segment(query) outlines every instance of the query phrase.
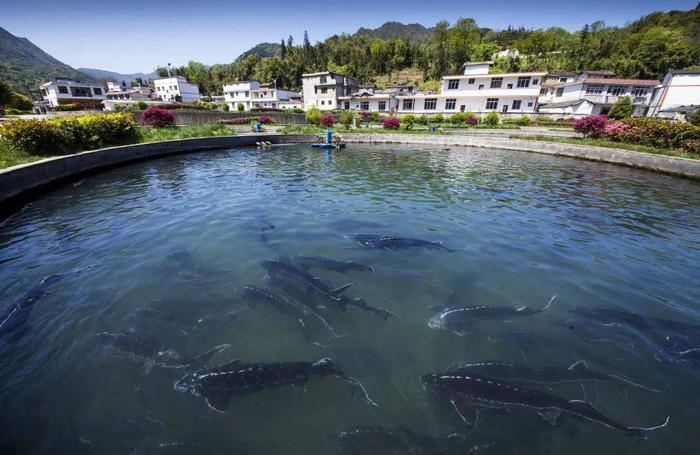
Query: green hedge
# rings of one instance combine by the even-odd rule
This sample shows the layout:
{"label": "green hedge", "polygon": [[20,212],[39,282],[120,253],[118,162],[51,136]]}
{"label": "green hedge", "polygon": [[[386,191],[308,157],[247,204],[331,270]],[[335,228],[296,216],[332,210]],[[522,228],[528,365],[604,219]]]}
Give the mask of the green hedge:
{"label": "green hedge", "polygon": [[118,114],[101,114],[67,118],[44,120],[30,120],[18,119],[7,121],[0,125],[0,138],[7,143],[15,150],[33,155],[50,156],[70,153],[79,151],[138,142],[139,137],[136,123],[134,117],[129,114],[116,113]]}

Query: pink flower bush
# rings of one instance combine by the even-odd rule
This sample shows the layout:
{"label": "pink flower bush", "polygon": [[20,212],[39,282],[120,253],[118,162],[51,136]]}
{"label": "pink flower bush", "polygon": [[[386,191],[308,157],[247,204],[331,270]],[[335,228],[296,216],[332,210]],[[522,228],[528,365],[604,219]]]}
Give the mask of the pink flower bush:
{"label": "pink flower bush", "polygon": [[384,129],[398,129],[400,126],[400,122],[398,118],[394,117],[388,117],[390,118],[386,118],[383,122],[382,125]]}
{"label": "pink flower bush", "polygon": [[142,112],[140,118],[141,125],[156,127],[169,127],[174,125],[174,116],[169,110],[155,107],[151,107]]}
{"label": "pink flower bush", "polygon": [[608,123],[607,121],[607,117],[603,116],[588,116],[576,120],[573,126],[574,130],[582,134],[586,137],[598,137],[602,136]]}
{"label": "pink flower bush", "polygon": [[261,116],[258,118],[258,122],[259,122],[262,124],[268,124],[272,122],[272,119],[268,116]]}
{"label": "pink flower bush", "polygon": [[479,119],[476,117],[468,117],[466,120],[466,124],[469,125],[476,125],[479,123]]}
{"label": "pink flower bush", "polygon": [[320,121],[320,125],[324,127],[331,127],[334,125],[335,121],[333,117],[329,115],[326,115],[322,117]]}
{"label": "pink flower bush", "polygon": [[604,130],[603,135],[606,139],[619,142],[624,142],[629,140],[629,136],[632,131],[629,131],[634,129],[631,125],[619,122],[607,124]]}

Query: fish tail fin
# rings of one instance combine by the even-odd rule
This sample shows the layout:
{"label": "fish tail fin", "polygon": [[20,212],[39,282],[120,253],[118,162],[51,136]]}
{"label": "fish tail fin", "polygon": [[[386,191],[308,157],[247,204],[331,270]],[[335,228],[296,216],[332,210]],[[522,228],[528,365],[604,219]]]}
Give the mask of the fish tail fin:
{"label": "fish tail fin", "polygon": [[348,288],[352,286],[352,282],[344,285],[330,291],[327,293],[335,297],[338,297],[345,292]]}
{"label": "fish tail fin", "polygon": [[657,389],[637,383],[626,377],[621,375],[611,375],[609,376],[622,384],[627,385],[644,390],[652,392],[659,393],[661,390]]}
{"label": "fish tail fin", "polygon": [[588,368],[586,362],[582,360],[578,361],[577,361],[571,365],[568,369],[568,370],[573,371],[588,371]]}
{"label": "fish tail fin", "polygon": [[544,312],[548,310],[553,304],[557,297],[556,295],[553,295],[547,304],[542,308],[541,312]]}
{"label": "fish tail fin", "polygon": [[626,431],[630,436],[638,438],[645,439],[648,437],[648,433],[665,427],[669,425],[670,421],[670,416],[667,416],[664,422],[658,425],[650,427],[627,427]]}
{"label": "fish tail fin", "polygon": [[206,364],[217,354],[231,347],[231,344],[222,344],[217,346],[194,358],[192,363],[196,365],[200,365],[202,366]]}

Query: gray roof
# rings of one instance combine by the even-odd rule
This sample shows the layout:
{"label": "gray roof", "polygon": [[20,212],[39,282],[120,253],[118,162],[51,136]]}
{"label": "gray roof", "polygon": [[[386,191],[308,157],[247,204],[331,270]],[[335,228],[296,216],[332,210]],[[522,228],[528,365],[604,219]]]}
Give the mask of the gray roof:
{"label": "gray roof", "polygon": [[580,104],[584,102],[590,102],[590,101],[583,99],[579,99],[575,100],[567,101],[555,103],[542,104],[540,105],[540,109],[545,108],[561,108],[568,107]]}

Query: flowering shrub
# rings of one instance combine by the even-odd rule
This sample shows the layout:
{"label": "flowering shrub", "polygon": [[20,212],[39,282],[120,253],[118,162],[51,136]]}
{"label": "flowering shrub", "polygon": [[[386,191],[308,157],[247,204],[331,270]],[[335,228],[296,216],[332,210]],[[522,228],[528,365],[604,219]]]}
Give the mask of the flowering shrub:
{"label": "flowering shrub", "polygon": [[676,149],[681,149],[693,152],[700,153],[700,149],[697,148],[697,144],[700,139],[700,127],[684,122],[675,122],[652,118],[630,118],[619,122],[627,126],[623,135],[618,135],[619,139],[615,139],[616,135],[610,138],[616,140],[659,148]]}
{"label": "flowering shrub", "polygon": [[400,122],[398,118],[394,117],[391,117],[384,120],[382,125],[384,129],[398,129],[400,126]]}
{"label": "flowering shrub", "polygon": [[267,124],[272,123],[272,119],[268,116],[263,116],[265,115],[258,117],[258,122],[260,122],[262,124]]}
{"label": "flowering shrub", "polygon": [[324,127],[331,127],[334,125],[335,121],[333,117],[329,115],[324,115],[320,120],[320,125]]}
{"label": "flowering shrub", "polygon": [[174,125],[174,116],[169,110],[161,108],[151,107],[142,112],[140,119],[141,124],[143,125],[155,127],[169,127]]}
{"label": "flowering shrub", "polygon": [[574,130],[584,135],[584,137],[590,136],[591,137],[599,137],[604,134],[607,123],[607,118],[604,116],[588,116],[576,120],[573,126]]}
{"label": "flowering shrub", "polygon": [[18,119],[9,121],[0,125],[0,135],[11,147],[19,151],[35,155],[50,156],[109,146],[132,143],[138,141],[138,132],[132,114],[104,114],[46,120],[28,120]]}
{"label": "flowering shrub", "polygon": [[630,142],[629,137],[630,133],[634,133],[630,130],[634,129],[629,125],[624,123],[618,122],[608,123],[604,129],[603,135],[606,139],[621,142]]}
{"label": "flowering shrub", "polygon": [[466,120],[466,124],[471,126],[476,125],[479,123],[479,118],[475,117],[467,117]]}

